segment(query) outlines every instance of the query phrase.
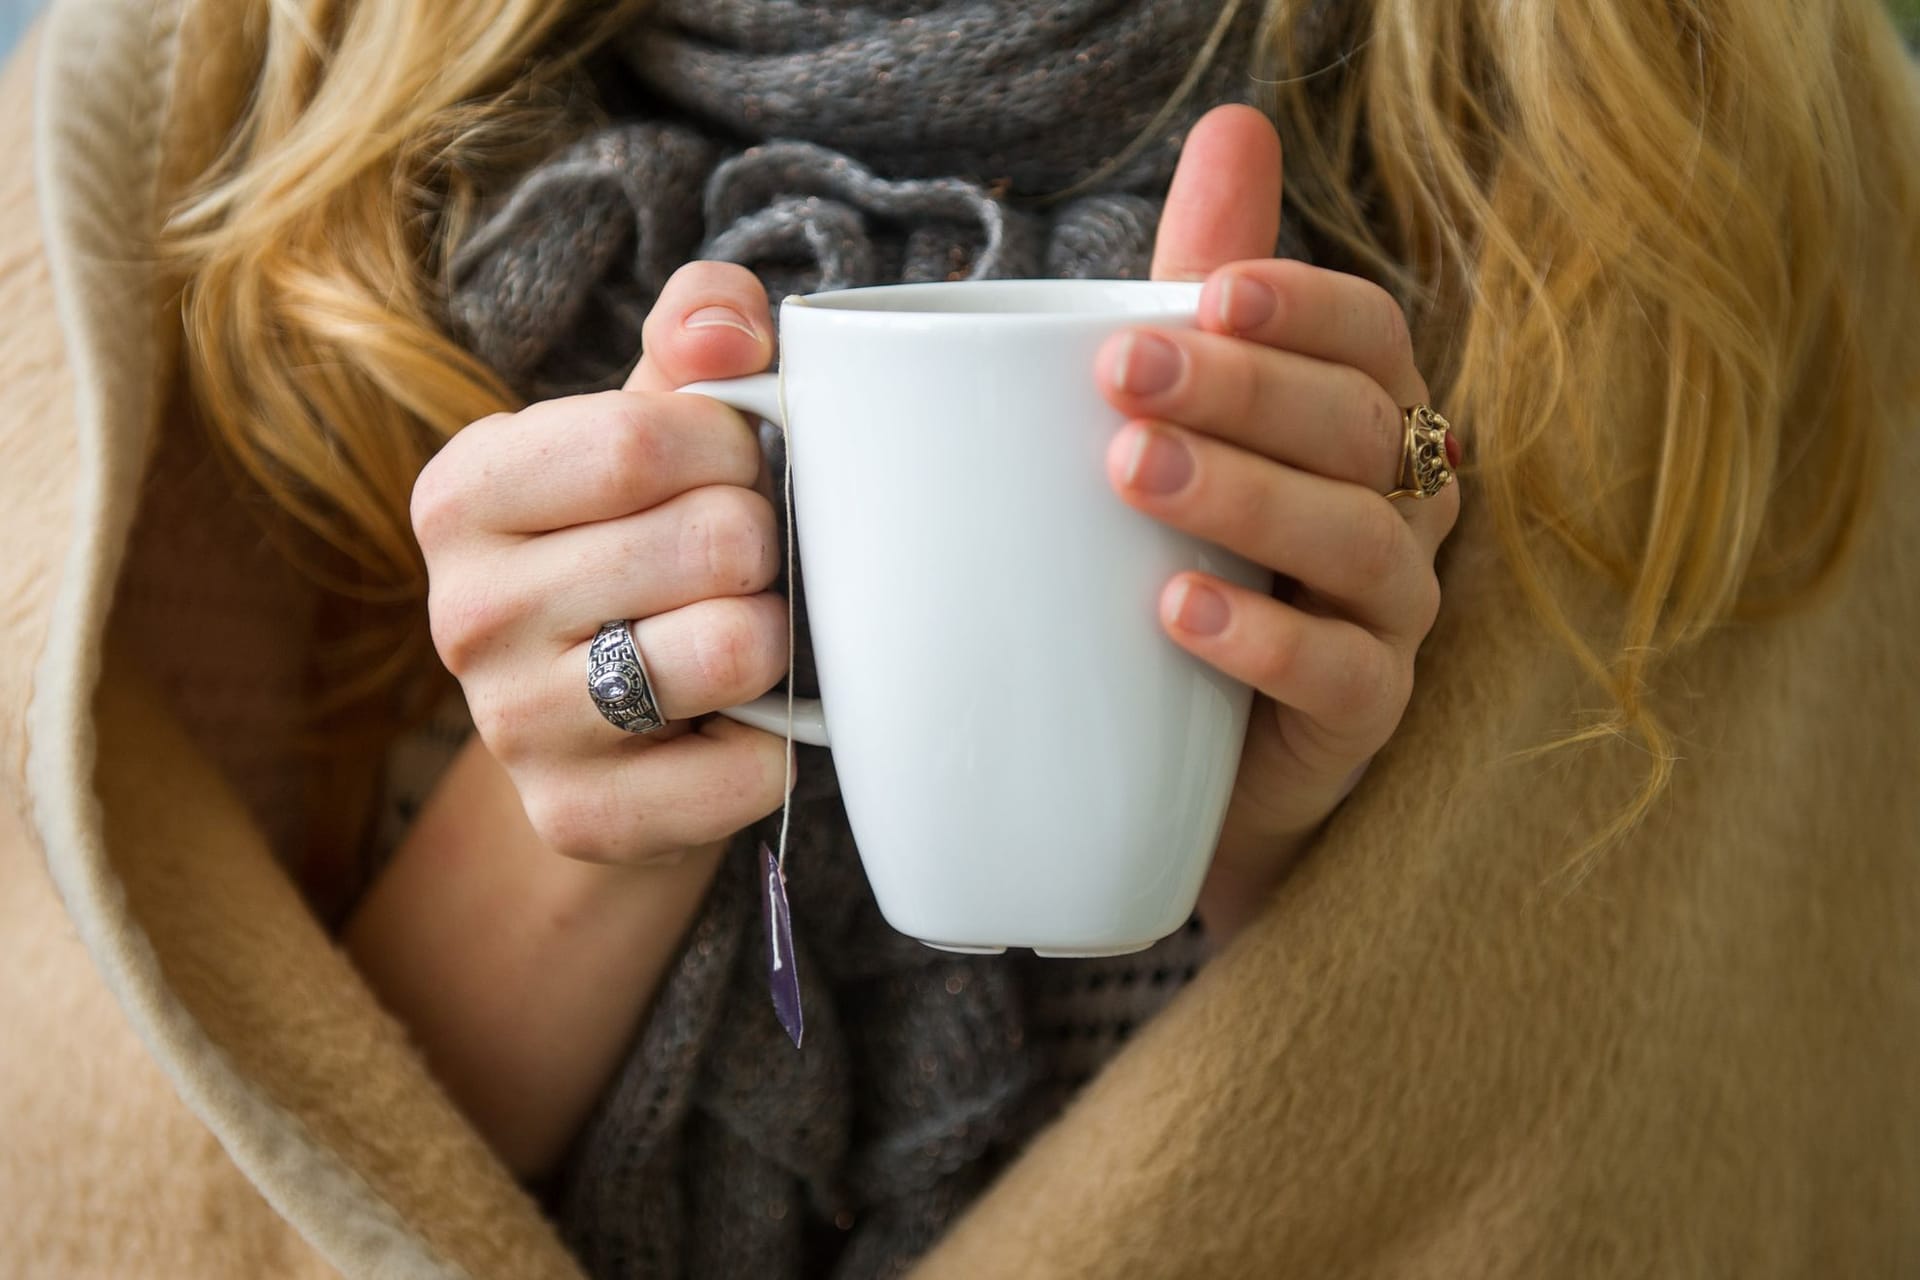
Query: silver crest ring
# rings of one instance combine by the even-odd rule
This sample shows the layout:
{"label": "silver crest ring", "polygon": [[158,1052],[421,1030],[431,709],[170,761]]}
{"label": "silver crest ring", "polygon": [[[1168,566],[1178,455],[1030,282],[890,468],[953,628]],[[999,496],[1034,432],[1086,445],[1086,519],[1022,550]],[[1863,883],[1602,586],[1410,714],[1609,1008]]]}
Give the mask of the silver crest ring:
{"label": "silver crest ring", "polygon": [[602,625],[589,647],[587,680],[588,692],[596,708],[609,723],[629,733],[644,734],[663,727],[667,722],[660,709],[627,621],[610,621]]}
{"label": "silver crest ring", "polygon": [[1455,479],[1449,456],[1448,439],[1452,424],[1426,404],[1418,404],[1403,410],[1404,435],[1401,469],[1396,488],[1385,495],[1391,500],[1403,498],[1422,500],[1436,496]]}

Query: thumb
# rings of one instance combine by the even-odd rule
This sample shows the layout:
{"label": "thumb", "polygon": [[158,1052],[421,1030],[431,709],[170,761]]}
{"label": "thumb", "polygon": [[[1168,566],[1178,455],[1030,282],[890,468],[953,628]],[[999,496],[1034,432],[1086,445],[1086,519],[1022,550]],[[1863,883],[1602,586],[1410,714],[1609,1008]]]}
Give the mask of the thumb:
{"label": "thumb", "polygon": [[1232,105],[1212,109],[1189,131],[1165,204],[1156,240],[1151,277],[1157,280],[1200,280],[1225,263],[1272,257],[1278,240],[1282,170],[1279,137],[1266,116],[1250,106]]}
{"label": "thumb", "polygon": [[695,261],[682,266],[668,281],[642,324],[643,357],[624,385],[628,391],[670,391],[693,382],[742,376],[764,370],[772,358],[772,321],[766,293],[756,275],[739,265],[710,261]]}

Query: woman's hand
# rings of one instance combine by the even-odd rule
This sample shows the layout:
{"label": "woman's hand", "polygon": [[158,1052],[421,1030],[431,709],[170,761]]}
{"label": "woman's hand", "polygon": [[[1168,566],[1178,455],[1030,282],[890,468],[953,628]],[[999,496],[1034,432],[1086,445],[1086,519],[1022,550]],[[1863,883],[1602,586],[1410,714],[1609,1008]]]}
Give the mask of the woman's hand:
{"label": "woman's hand", "polygon": [[586,861],[638,865],[718,842],[780,807],[787,771],[783,739],[717,716],[694,730],[678,722],[646,736],[631,736],[603,720],[586,694],[587,647],[604,621],[629,619],[664,716],[680,722],[763,695],[786,673],[787,602],[767,589],[777,578],[780,545],[773,506],[755,487],[765,469],[755,434],[738,413],[706,397],[672,394],[672,388],[697,380],[758,372],[770,360],[772,325],[763,288],[744,268],[702,261],[675,273],[645,323],[645,358],[622,391],[555,400],[475,423],[453,438],[420,475],[413,495],[413,521],[429,570],[432,634],[441,658],[463,686],[479,735],[512,778],[533,827],[553,850]]}
{"label": "woman's hand", "polygon": [[[672,386],[759,371],[772,353],[767,302],[758,281],[739,268],[694,263],[670,281],[646,322],[646,357],[624,391],[548,402],[471,425],[448,444],[417,480],[412,515],[429,567],[432,629],[441,657],[460,679],[478,727],[349,921],[342,939],[371,986],[408,1029],[449,1092],[513,1170],[534,1177],[551,1167],[605,1086],[702,902],[730,835],[780,806],[787,763],[781,738],[717,717],[693,731],[686,719],[764,693],[785,672],[786,602],[772,593],[778,544],[771,503],[753,488],[765,471],[755,436],[736,413],[707,398],[669,394]],[[637,619],[632,628],[671,724],[635,738],[604,722],[588,697],[586,645],[606,619]]]}
{"label": "woman's hand", "polygon": [[1123,499],[1139,510],[1276,571],[1282,584],[1275,599],[1196,571],[1171,579],[1159,598],[1163,626],[1176,643],[1257,691],[1234,793],[1200,908],[1211,933],[1228,935],[1259,910],[1264,895],[1399,725],[1413,686],[1415,655],[1440,608],[1434,554],[1455,523],[1460,501],[1457,484],[1426,501],[1388,501],[1400,474],[1404,442],[1403,407],[1428,400],[1400,309],[1381,288],[1355,277],[1269,257],[1277,235],[1280,171],[1277,139],[1265,118],[1247,107],[1209,113],[1189,135],[1155,249],[1156,278],[1203,279],[1198,331],[1137,329],[1118,336],[1102,350],[1096,371],[1109,401],[1133,419],[1108,452],[1109,477]]}

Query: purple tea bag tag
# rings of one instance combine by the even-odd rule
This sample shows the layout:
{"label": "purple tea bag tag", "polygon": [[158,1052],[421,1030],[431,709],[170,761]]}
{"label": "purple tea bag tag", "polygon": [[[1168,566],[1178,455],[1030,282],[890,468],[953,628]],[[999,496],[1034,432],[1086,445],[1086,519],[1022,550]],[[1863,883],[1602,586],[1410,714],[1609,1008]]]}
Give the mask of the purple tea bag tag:
{"label": "purple tea bag tag", "polygon": [[798,1049],[803,1039],[804,1025],[800,986],[794,956],[790,910],[783,876],[769,846],[764,841],[760,844],[763,918],[765,927],[771,994],[778,1019]]}

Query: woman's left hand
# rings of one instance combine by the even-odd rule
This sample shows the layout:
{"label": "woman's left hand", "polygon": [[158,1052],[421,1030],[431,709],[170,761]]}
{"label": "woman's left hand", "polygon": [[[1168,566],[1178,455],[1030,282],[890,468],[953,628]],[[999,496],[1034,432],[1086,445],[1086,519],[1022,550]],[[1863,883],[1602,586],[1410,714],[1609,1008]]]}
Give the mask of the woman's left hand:
{"label": "woman's left hand", "polygon": [[1404,446],[1403,407],[1428,401],[1400,309],[1383,289],[1356,277],[1269,256],[1277,236],[1280,177],[1278,140],[1265,118],[1248,107],[1210,112],[1190,133],[1163,217],[1153,266],[1156,279],[1205,279],[1196,330],[1139,328],[1117,335],[1101,352],[1096,372],[1109,401],[1132,419],[1107,454],[1110,480],[1126,503],[1149,515],[1275,571],[1282,586],[1270,597],[1200,572],[1179,573],[1161,591],[1161,622],[1176,644],[1257,691],[1234,791],[1199,909],[1211,934],[1227,936],[1258,912],[1267,893],[1397,728],[1413,688],[1415,654],[1435,620],[1440,598],[1433,559],[1460,512],[1457,483],[1426,500],[1387,500],[1400,475]]}

